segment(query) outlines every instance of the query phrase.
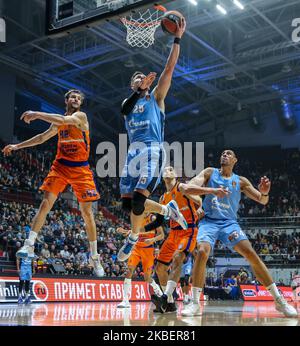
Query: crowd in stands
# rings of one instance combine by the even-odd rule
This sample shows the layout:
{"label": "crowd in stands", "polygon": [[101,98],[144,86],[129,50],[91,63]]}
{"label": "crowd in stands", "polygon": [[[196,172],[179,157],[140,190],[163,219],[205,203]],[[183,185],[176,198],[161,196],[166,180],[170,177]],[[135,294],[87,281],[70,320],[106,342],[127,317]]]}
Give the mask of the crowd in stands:
{"label": "crowd in stands", "polygon": [[[8,192],[17,190],[30,192],[35,196],[32,205],[0,199],[0,250],[7,252],[10,258],[14,258],[16,251],[22,246],[32,220],[42,196],[38,189],[49,170],[55,154],[54,147],[50,151],[48,145],[14,152],[10,157],[0,156],[0,191]],[[91,276],[92,268],[89,264],[89,254],[88,243],[82,219],[77,213],[71,212],[68,203],[64,200],[59,198],[47,219],[46,223],[41,232],[36,245],[37,258],[35,263],[37,272],[49,272],[53,264],[63,264],[67,274],[77,275],[82,274]],[[258,205],[246,198],[242,197],[239,216],[243,217],[264,216],[300,216],[299,189],[300,152],[296,149],[282,153],[283,156],[276,166],[274,162],[269,162],[237,154],[239,161],[236,168],[236,173],[248,177],[256,187],[260,176],[267,175],[273,183],[268,206]],[[118,183],[118,178],[97,179],[97,183],[101,196],[99,204],[117,216],[118,220],[114,221],[104,217],[100,210],[96,212],[98,249],[105,269],[106,277],[117,277],[124,276],[127,265],[116,260],[118,250],[124,238],[116,232],[116,227],[128,224],[128,216],[121,209]],[[274,255],[280,255],[288,263],[300,260],[300,232],[291,234],[276,230],[269,230],[267,234],[248,234],[251,242],[258,253],[264,255],[266,261],[271,260]],[[206,157],[206,166],[219,166],[219,155],[209,150]],[[156,197],[165,191],[162,183],[156,193]],[[140,266],[136,273],[137,278],[143,276]],[[218,243],[216,249],[223,250],[222,244]],[[95,168],[95,158],[92,158],[91,166]],[[0,141],[1,148],[5,145]]]}

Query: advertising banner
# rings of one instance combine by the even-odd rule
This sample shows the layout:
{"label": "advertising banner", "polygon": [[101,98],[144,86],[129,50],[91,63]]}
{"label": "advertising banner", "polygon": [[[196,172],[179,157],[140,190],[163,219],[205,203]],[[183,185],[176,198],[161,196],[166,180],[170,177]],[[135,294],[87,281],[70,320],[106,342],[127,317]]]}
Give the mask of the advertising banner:
{"label": "advertising banner", "polygon": [[[264,286],[248,285],[242,285],[240,286],[242,293],[243,297],[245,301],[273,301],[273,297],[272,296],[269,292]],[[280,291],[287,301],[291,301],[293,298],[292,288],[290,287],[279,286],[278,289]]]}

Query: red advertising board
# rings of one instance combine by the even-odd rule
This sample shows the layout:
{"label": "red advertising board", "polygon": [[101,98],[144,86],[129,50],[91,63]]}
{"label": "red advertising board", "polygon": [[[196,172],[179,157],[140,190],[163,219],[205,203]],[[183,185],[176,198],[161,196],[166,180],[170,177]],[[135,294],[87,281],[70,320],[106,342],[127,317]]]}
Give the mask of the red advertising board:
{"label": "red advertising board", "polygon": [[[33,302],[63,302],[112,301],[121,301],[123,298],[123,280],[88,279],[83,279],[65,277],[61,278],[33,278],[31,282],[31,298]],[[0,302],[17,302],[18,298],[19,277],[0,277]],[[149,285],[143,281],[132,281],[131,301],[150,301],[151,299],[149,289]],[[179,300],[183,299],[181,287],[177,287],[177,292],[179,296]]]}
{"label": "red advertising board", "polygon": [[[246,285],[242,285],[240,286],[242,293],[243,297],[245,301],[273,301],[273,297],[272,296],[269,292],[264,286]],[[287,287],[279,286],[278,288],[279,290],[285,298],[290,302],[293,298],[292,288],[291,287]]]}

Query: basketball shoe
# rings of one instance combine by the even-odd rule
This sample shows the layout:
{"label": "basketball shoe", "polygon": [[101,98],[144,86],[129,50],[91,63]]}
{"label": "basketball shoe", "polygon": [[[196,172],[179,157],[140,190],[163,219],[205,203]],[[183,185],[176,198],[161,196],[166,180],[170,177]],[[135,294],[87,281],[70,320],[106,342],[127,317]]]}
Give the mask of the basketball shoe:
{"label": "basketball shoe", "polygon": [[100,262],[100,256],[99,254],[95,256],[90,256],[90,258],[89,262],[92,267],[93,265],[94,270],[94,274],[98,277],[103,277],[105,273],[103,268]]}
{"label": "basketball shoe", "polygon": [[298,314],[296,309],[292,306],[288,304],[284,297],[281,296],[275,300],[275,302],[276,310],[283,313],[286,317],[298,317]]}
{"label": "basketball shoe", "polygon": [[21,258],[33,258],[34,256],[34,245],[31,245],[29,241],[29,239],[26,239],[24,243],[24,245],[20,250],[16,252],[16,257]]}

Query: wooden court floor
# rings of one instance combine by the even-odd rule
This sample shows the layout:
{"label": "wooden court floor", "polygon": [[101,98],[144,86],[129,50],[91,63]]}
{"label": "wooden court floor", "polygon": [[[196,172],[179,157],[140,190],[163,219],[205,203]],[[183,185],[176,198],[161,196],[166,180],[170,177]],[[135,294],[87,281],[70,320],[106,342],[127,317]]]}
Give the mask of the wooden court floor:
{"label": "wooden court floor", "polygon": [[130,309],[121,309],[117,308],[117,303],[97,303],[41,303],[37,304],[33,303],[29,306],[4,303],[0,304],[0,325],[5,326],[118,326],[217,326],[300,326],[300,303],[297,304],[293,303],[299,313],[299,318],[287,318],[275,310],[274,304],[270,302],[215,301],[202,302],[202,316],[194,317],[184,317],[180,315],[184,305],[181,302],[177,303],[178,309],[177,313],[161,314],[153,313],[153,305],[149,302],[140,302],[132,303]]}

